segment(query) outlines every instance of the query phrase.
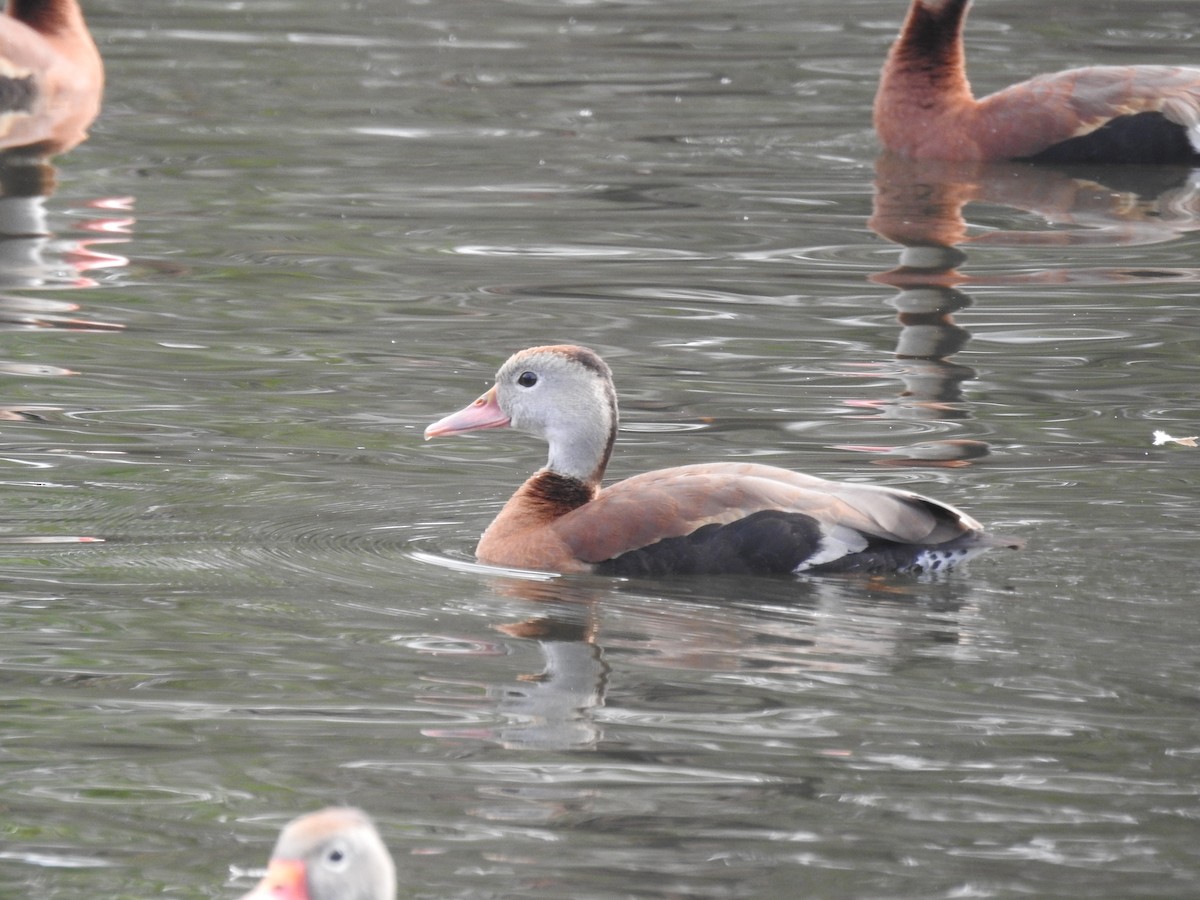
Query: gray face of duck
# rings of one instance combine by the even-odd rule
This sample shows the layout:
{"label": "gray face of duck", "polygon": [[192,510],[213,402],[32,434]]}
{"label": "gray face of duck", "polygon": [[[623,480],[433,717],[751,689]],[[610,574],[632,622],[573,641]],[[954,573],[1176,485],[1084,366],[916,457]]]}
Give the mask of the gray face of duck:
{"label": "gray face of duck", "polygon": [[240,900],[395,900],[396,878],[392,859],[369,817],[359,810],[351,808],[330,808],[298,818],[285,827],[271,856],[267,874],[259,884]]}
{"label": "gray face of duck", "polygon": [[578,347],[552,347],[523,351],[510,358],[498,371],[495,384],[498,405],[509,418],[512,427],[541,438],[548,443],[547,469],[587,483],[599,482],[609,458],[618,423],[617,399],[609,367],[591,351]]}

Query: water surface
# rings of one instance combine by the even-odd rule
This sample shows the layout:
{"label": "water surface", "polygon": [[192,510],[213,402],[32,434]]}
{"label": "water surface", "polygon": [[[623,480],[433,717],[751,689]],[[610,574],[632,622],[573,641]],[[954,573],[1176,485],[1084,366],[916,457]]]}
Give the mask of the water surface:
{"label": "water surface", "polygon": [[[284,820],[331,801],[360,804],[375,814],[401,868],[406,897],[1189,897],[1197,876],[1195,515],[1198,451],[1151,436],[1197,434],[1197,204],[1185,177],[994,168],[971,172],[877,166],[868,113],[879,62],[903,13],[903,2],[541,2],[169,3],[93,0],[86,9],[109,65],[108,105],[89,142],[58,162],[56,192],[17,214],[44,217],[49,236],[5,240],[0,322],[3,627],[0,894],[50,898],[235,897],[251,884]],[[1029,543],[943,578],[630,581],[519,578],[468,564],[477,534],[544,451],[526,436],[497,432],[423,445],[422,427],[475,397],[512,349],[564,339],[594,346],[615,368],[624,416],[612,476],[685,461],[749,459],[932,494]],[[981,91],[1064,64],[1191,60],[1195,24],[1174,5],[1054,7],[1014,0],[979,5],[971,19],[973,80]],[[952,466],[911,447],[951,440],[987,450]]]}

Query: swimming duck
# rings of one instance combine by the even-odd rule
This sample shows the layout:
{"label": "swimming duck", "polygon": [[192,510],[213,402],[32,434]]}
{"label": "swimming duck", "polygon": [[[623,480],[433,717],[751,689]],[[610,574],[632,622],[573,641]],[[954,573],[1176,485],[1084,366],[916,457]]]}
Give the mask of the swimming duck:
{"label": "swimming duck", "polygon": [[522,485],[483,534],[475,553],[483,563],[555,572],[617,575],[826,573],[833,572],[929,572],[947,568],[992,547],[1019,548],[1020,540],[987,534],[973,518],[950,506],[902,489],[839,483],[762,464],[726,462],[689,465],[648,472],[601,488],[618,430],[618,405],[610,369],[595,352],[576,345],[537,346],[516,353],[499,368],[494,385],[469,406],[434,423],[425,430],[425,439],[507,426],[544,438],[549,444],[548,463]]}
{"label": "swimming duck", "polygon": [[962,34],[970,0],[912,0],[904,24],[886,59],[874,104],[874,127],[885,150],[909,158],[994,161],[1019,159],[1052,163],[1200,163],[1200,67],[1152,65],[1083,67],[1036,77],[976,100],[967,79]]}
{"label": "swimming duck", "polygon": [[243,896],[240,900],[395,900],[396,881],[393,861],[370,818],[360,810],[349,807],[331,807],[294,819],[283,829],[270,858],[267,874],[253,890]]}
{"label": "swimming duck", "polygon": [[85,139],[87,130],[99,112],[104,82],[102,61],[77,0],[9,0],[0,19],[0,151],[19,149],[35,156],[48,156],[68,150]]}

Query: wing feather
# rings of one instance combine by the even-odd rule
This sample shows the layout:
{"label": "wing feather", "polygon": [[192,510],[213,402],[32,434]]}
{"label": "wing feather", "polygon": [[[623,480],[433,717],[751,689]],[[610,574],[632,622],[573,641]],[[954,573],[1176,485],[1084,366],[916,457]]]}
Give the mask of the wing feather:
{"label": "wing feather", "polygon": [[1094,66],[1041,75],[983,98],[978,102],[979,138],[991,153],[1008,158],[1031,156],[1048,146],[1093,132],[1115,118],[1154,111],[1190,131],[1200,130],[1200,67],[1140,65],[1136,66]]}
{"label": "wing feather", "polygon": [[726,463],[678,467],[639,475],[605,488],[595,500],[555,520],[549,528],[577,557],[588,562],[599,562],[668,538],[684,536],[708,524],[727,524],[764,510],[802,513],[831,528],[850,529],[881,539],[912,544],[937,544],[981,528],[973,519],[953,507],[900,490],[877,486],[837,483],[775,467],[753,464]]}

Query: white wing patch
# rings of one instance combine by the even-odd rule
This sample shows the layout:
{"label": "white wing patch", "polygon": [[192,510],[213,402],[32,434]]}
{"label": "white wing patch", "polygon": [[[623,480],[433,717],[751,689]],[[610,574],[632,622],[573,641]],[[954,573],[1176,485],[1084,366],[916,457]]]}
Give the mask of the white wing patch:
{"label": "white wing patch", "polygon": [[821,538],[817,550],[792,570],[797,573],[840,559],[845,556],[863,551],[867,546],[867,539],[855,529],[843,525],[821,523]]}

